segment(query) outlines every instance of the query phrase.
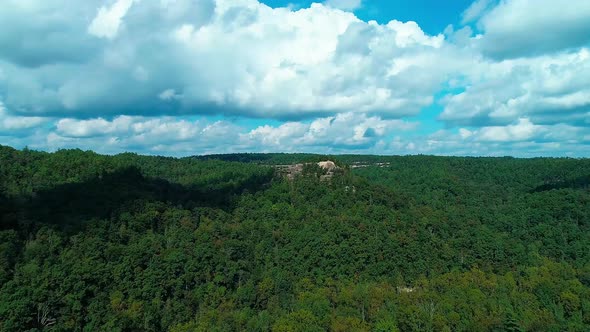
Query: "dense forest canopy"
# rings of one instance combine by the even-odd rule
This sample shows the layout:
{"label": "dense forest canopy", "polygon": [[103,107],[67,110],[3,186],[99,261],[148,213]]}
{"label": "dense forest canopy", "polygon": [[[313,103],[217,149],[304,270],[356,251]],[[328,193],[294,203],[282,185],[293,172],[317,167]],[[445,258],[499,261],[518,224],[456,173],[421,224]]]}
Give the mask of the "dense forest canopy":
{"label": "dense forest canopy", "polygon": [[[322,156],[302,154],[242,154],[173,158],[142,156],[130,153],[108,156],[77,150],[65,150],[49,153],[0,146],[0,331],[504,331],[590,331],[590,159],[549,158],[522,159],[415,156]],[[277,174],[273,165],[324,160],[335,160],[343,170],[328,181],[321,181],[316,168],[311,167],[291,182]]]}

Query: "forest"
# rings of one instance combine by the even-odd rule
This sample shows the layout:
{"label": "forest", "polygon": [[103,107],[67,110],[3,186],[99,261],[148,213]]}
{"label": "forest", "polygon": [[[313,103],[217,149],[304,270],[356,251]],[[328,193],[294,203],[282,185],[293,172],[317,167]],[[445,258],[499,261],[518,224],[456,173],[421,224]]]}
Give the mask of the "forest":
{"label": "forest", "polygon": [[[51,153],[0,146],[0,331],[271,331],[275,332],[324,331],[590,331],[590,159],[558,158],[534,158],[530,159],[470,157],[277,154],[239,154],[170,158],[127,153],[109,156],[81,150],[61,150]],[[292,181],[280,175],[273,165],[314,162],[333,159],[342,170],[329,180],[321,180],[322,168],[308,167]]]}

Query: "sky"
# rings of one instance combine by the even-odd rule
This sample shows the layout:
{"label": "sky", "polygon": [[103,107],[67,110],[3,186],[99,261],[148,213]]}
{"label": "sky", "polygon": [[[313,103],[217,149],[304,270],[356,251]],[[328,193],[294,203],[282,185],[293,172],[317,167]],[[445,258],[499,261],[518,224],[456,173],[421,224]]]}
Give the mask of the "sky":
{"label": "sky", "polygon": [[144,154],[178,156],[218,153],[259,152],[305,152],[327,154],[351,153],[393,155],[420,154],[476,156],[557,157],[590,157],[590,1],[518,0],[416,0],[412,1],[328,0],[318,2],[290,0],[3,0],[0,4],[0,144],[49,151],[73,147],[108,154],[130,151]]}

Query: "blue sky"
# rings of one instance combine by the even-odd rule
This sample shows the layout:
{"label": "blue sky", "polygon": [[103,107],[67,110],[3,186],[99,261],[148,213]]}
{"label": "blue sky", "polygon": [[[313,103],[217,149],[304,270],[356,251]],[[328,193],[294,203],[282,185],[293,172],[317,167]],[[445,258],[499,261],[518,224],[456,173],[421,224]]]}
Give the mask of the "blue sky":
{"label": "blue sky", "polygon": [[322,2],[271,0],[89,0],[72,4],[70,0],[34,1],[5,0],[0,7],[0,144],[51,151],[64,148],[90,149],[103,153],[133,152],[177,156],[213,153],[250,152],[284,152],[514,156],[590,156],[590,1],[570,1],[566,7],[553,0],[504,0],[402,1],[326,0]]}
{"label": "blue sky", "polygon": [[[443,32],[446,27],[450,24],[459,25],[461,21],[461,14],[471,5],[472,1],[468,0],[437,1],[433,0],[377,0],[375,1],[366,1],[362,2],[359,8],[353,10],[356,16],[365,21],[375,20],[380,23],[385,24],[393,19],[401,21],[416,21],[426,33],[433,35]],[[262,2],[272,7],[283,7],[294,6],[297,8],[302,8],[309,7],[314,1],[266,0]]]}

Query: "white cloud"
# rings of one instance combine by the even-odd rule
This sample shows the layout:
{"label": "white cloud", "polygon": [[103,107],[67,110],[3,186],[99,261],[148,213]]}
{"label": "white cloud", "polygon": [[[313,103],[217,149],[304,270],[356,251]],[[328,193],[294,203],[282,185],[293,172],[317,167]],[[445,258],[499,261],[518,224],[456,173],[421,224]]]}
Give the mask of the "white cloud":
{"label": "white cloud", "polygon": [[461,127],[456,134],[453,130],[440,130],[432,134],[408,138],[396,137],[385,146],[380,153],[395,154],[414,154],[418,153],[425,154],[448,155],[485,156],[508,156],[527,157],[550,156],[586,156],[590,151],[590,145],[583,143],[583,138],[590,133],[590,128],[564,125],[535,125],[528,119],[521,119],[516,122],[505,126],[492,126],[471,130]]}
{"label": "white cloud", "polygon": [[[91,37],[93,51],[77,57],[79,61],[64,61],[26,69],[0,53],[0,67],[13,79],[0,81],[0,94],[4,95],[6,107],[23,114],[57,114],[69,117],[85,117],[145,114],[196,114],[219,113],[278,118],[295,118],[351,112],[372,112],[394,117],[417,114],[421,108],[432,103],[433,95],[459,61],[456,50],[445,42],[444,36],[430,36],[424,33],[416,23],[392,21],[385,25],[362,21],[352,14],[320,4],[294,11],[286,8],[273,9],[254,0],[232,1],[144,1],[120,0],[93,12],[86,9],[85,14],[93,16],[92,23],[68,34],[76,44],[68,49],[88,49],[87,38]],[[48,50],[61,48],[63,41],[56,41],[44,50],[39,50],[39,57],[44,57]],[[31,17],[48,15],[43,10],[31,12]],[[18,44],[20,40],[13,40],[9,48]]]}
{"label": "white cloud", "polygon": [[242,141],[253,141],[262,146],[280,148],[287,150],[298,149],[305,147],[321,146],[353,149],[363,147],[367,148],[375,145],[382,138],[395,132],[409,131],[416,128],[418,124],[399,120],[385,120],[378,117],[368,117],[364,114],[344,113],[334,117],[320,118],[309,123],[289,122],[276,127],[265,125],[257,128],[242,136]]}
{"label": "white cloud", "polygon": [[225,149],[237,143],[238,135],[243,129],[225,121],[208,122],[204,121],[192,121],[170,117],[149,118],[137,116],[118,116],[111,120],[99,118],[85,120],[69,119],[58,120],[55,125],[55,131],[46,132],[46,148],[53,149],[68,147],[90,147],[94,150],[108,153],[126,151],[133,151],[171,155],[175,155],[181,151],[186,154],[197,154],[217,147]]}
{"label": "white cloud", "polygon": [[478,19],[491,7],[495,0],[475,0],[462,14],[462,23],[464,24],[472,22]]}
{"label": "white cloud", "polygon": [[[450,25],[442,35],[427,35],[416,22],[391,21],[386,24],[361,20],[352,13],[363,1],[330,0],[303,8],[271,8],[255,0],[101,0],[73,1],[4,0],[0,14],[0,130],[4,143],[22,144],[27,139],[40,148],[89,147],[105,152],[128,150],[167,154],[244,151],[338,151],[343,152],[499,154],[513,148],[580,154],[588,152],[590,116],[590,1],[569,2],[567,6],[548,0],[477,0],[462,14],[463,23],[477,22],[456,31]],[[437,100],[444,109],[439,117],[447,130],[416,137],[414,116]],[[247,129],[228,121],[192,120],[191,115],[276,119],[287,122]],[[433,106],[425,116],[432,116]]]}
{"label": "white cloud", "polygon": [[298,143],[292,141],[301,138],[306,133],[308,126],[304,124],[295,122],[288,122],[277,127],[273,127],[268,125],[261,126],[251,131],[246,135],[243,136],[243,140],[254,140],[259,141],[263,146],[273,145],[280,146],[284,144],[287,149],[294,146],[290,143]]}
{"label": "white cloud", "polygon": [[16,136],[20,136],[23,132],[27,132],[31,130],[48,121],[48,119],[40,117],[26,117],[10,115],[6,110],[2,102],[0,100],[0,136],[4,136],[8,134]]}
{"label": "white cloud", "polygon": [[85,33],[88,23],[96,13],[98,4],[103,1],[93,0],[78,1],[64,0],[41,1],[29,0],[3,0],[0,12],[0,58],[14,63],[20,66],[32,68],[47,64],[62,63],[66,62],[75,63],[87,62],[100,49],[101,45],[96,43],[93,37]]}
{"label": "white cloud", "polygon": [[87,120],[67,119],[62,119],[56,122],[56,133],[62,137],[79,138],[85,138],[107,136],[112,136],[118,139],[125,137],[148,142],[161,141],[178,141],[189,140],[194,138],[205,132],[211,133],[211,126],[205,127],[197,121],[194,122],[170,117],[153,118],[149,118],[134,116],[119,116],[110,121],[102,118],[91,119]]}
{"label": "white cloud", "polygon": [[69,119],[67,118],[58,120],[56,124],[57,133],[65,137],[76,137],[80,138],[85,137],[91,137],[104,136],[110,134],[121,134],[127,132],[132,124],[135,120],[135,118],[127,116],[119,116],[112,121],[108,121],[102,118],[83,120]]}
{"label": "white cloud", "polygon": [[550,0],[504,0],[486,14],[478,21],[478,25],[484,33],[480,41],[480,46],[485,54],[498,59],[535,55],[588,45],[590,41],[590,1],[571,1],[565,2]]}
{"label": "white cloud", "polygon": [[463,128],[459,129],[459,134],[463,140],[468,140],[480,142],[495,142],[508,143],[533,141],[550,143],[571,142],[576,142],[580,143],[580,138],[585,132],[590,132],[590,128],[572,126],[563,124],[545,125],[534,124],[529,118],[521,118],[513,123],[503,126],[485,126],[475,130],[470,130]]}
{"label": "white cloud", "polygon": [[560,123],[574,123],[587,122],[590,109],[590,50],[583,48],[576,52],[531,58],[525,58],[495,62],[481,60],[476,63],[466,72],[467,88],[461,93],[447,96],[443,101],[445,108],[440,118],[448,123],[478,126],[493,124],[508,124],[522,117],[527,117],[537,123],[551,124]]}
{"label": "white cloud", "polygon": [[182,97],[181,95],[178,95],[174,89],[167,89],[163,91],[157,96],[162,100],[169,100],[178,99]]}
{"label": "white cloud", "polygon": [[521,118],[516,124],[505,126],[500,126],[484,127],[480,129],[478,134],[480,140],[489,141],[498,141],[502,142],[513,141],[523,141],[528,140],[535,135],[539,127],[534,125],[529,119]]}
{"label": "white cloud", "polygon": [[104,6],[100,8],[97,15],[88,27],[88,33],[103,38],[112,39],[116,37],[123,18],[126,14],[133,3],[133,0],[118,0],[108,8]]}
{"label": "white cloud", "polygon": [[110,119],[98,118],[82,120],[72,119],[58,119],[53,126],[46,126],[41,130],[28,133],[35,144],[28,144],[32,147],[49,150],[64,148],[79,148],[90,149],[104,153],[115,153],[125,151],[132,151],[153,154],[176,155],[191,155],[208,153],[268,151],[290,151],[294,152],[313,151],[319,152],[323,151],[344,152],[372,150],[376,152],[383,151],[384,142],[391,135],[410,132],[417,127],[418,123],[396,120],[385,120],[375,116],[370,117],[363,114],[347,113],[331,117],[319,118],[310,122],[289,122],[276,126],[264,125],[251,129],[226,121],[191,120],[168,117],[151,118],[136,116],[121,116]]}
{"label": "white cloud", "polygon": [[350,11],[355,10],[361,7],[362,5],[362,0],[326,0],[324,3],[328,6],[339,9],[344,10]]}
{"label": "white cloud", "polygon": [[486,126],[479,128],[460,128],[456,133],[451,130],[441,130],[431,134],[418,135],[413,132],[420,124],[398,120],[389,120],[353,113],[345,113],[333,117],[319,118],[310,122],[288,122],[277,126],[264,125],[251,129],[226,121],[189,120],[170,117],[151,118],[123,116],[108,120],[98,118],[86,120],[65,119],[57,120],[54,126],[45,126],[23,131],[19,136],[13,135],[3,139],[3,143],[19,147],[27,145],[32,148],[51,150],[62,148],[77,148],[90,149],[103,153],[118,153],[124,151],[177,156],[212,153],[247,152],[304,152],[329,153],[423,154],[460,155],[514,155],[518,156],[561,155],[574,156],[587,155],[590,151],[590,128],[560,124],[552,125],[536,125],[529,119],[523,118],[504,126]]}

